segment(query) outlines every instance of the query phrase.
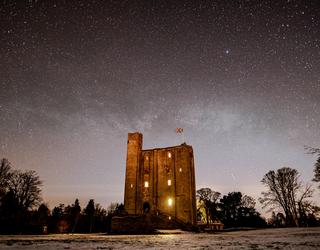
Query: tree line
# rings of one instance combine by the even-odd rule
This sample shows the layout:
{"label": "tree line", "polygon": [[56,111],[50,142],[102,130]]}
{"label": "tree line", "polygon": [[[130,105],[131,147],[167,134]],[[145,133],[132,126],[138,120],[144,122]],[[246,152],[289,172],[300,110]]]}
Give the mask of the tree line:
{"label": "tree line", "polygon": [[[125,214],[123,204],[113,203],[106,209],[95,203],[93,199],[89,200],[85,207],[81,208],[77,198],[73,204],[66,205],[61,204],[50,210],[46,204],[42,202],[41,193],[42,182],[37,172],[30,170],[21,171],[13,169],[8,159],[1,159],[0,164],[0,233],[78,233],[107,232],[111,230],[111,220],[113,216]],[[267,222],[255,209],[256,202],[253,198],[240,192],[231,192],[223,196],[219,192],[206,188],[202,188],[197,191],[197,218],[208,225],[215,222],[222,222],[226,228],[237,227],[293,226],[320,226],[320,208],[313,203],[311,199],[314,191],[310,185],[303,185],[299,178],[299,174],[297,170],[288,167],[284,167],[277,170],[271,170],[263,176],[261,182],[266,187],[266,191],[262,192],[259,202],[273,214]],[[320,148],[306,147],[306,152],[317,156],[314,166],[314,182],[320,182]]]}
{"label": "tree line", "polygon": [[111,217],[122,214],[124,207],[122,204],[113,203],[106,209],[95,203],[93,199],[89,200],[85,208],[81,209],[78,198],[73,204],[65,206],[63,203],[55,207],[51,211],[45,203],[42,203],[41,192],[42,182],[38,174],[34,171],[28,171],[14,170],[7,159],[0,160],[0,233],[4,234],[25,233],[79,233],[106,232],[111,230]]}
{"label": "tree line", "polygon": [[82,209],[77,198],[74,203],[70,205],[65,206],[64,204],[54,207],[51,213],[48,209],[47,217],[42,221],[41,225],[47,226],[47,232],[52,233],[88,233],[107,232],[111,232],[111,220],[113,216],[117,216],[122,214],[124,209],[123,204],[111,203],[107,209],[102,208],[100,204],[95,204],[94,200],[92,199],[89,200],[85,208]]}
{"label": "tree line", "polygon": [[224,228],[245,227],[252,227],[259,228],[268,226],[266,222],[255,209],[255,202],[253,198],[249,196],[244,195],[240,192],[231,192],[221,198],[221,193],[214,191],[209,188],[202,188],[197,191],[197,220],[205,223],[207,227],[214,223],[224,223]]}
{"label": "tree line", "polygon": [[[320,207],[316,206],[311,199],[314,191],[311,185],[303,185],[299,178],[298,170],[287,167],[283,167],[276,170],[271,170],[264,175],[261,182],[267,190],[261,193],[262,197],[259,198],[259,202],[263,205],[263,208],[269,208],[268,212],[272,212],[272,217],[266,222],[255,209],[255,201],[251,196],[244,195],[240,192],[231,192],[221,198],[221,193],[214,191],[209,188],[204,188],[197,190],[198,207],[197,212],[198,219],[202,220],[208,225],[215,222],[222,222],[226,228],[235,227],[265,227],[266,225],[275,227],[284,226],[320,226]],[[314,165],[314,176],[313,181],[320,182],[320,148],[305,147],[307,153],[316,155],[317,159]]]}

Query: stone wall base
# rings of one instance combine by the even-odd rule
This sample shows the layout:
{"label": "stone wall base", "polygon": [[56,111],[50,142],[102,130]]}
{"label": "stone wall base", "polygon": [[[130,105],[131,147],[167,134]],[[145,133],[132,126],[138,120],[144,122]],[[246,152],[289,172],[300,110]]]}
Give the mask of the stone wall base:
{"label": "stone wall base", "polygon": [[121,233],[125,234],[130,233],[138,234],[143,233],[154,233],[158,229],[180,229],[188,231],[196,231],[197,227],[188,223],[184,223],[176,220],[168,216],[162,215],[140,215],[136,216],[132,216],[114,217],[112,219],[111,227],[112,233]]}

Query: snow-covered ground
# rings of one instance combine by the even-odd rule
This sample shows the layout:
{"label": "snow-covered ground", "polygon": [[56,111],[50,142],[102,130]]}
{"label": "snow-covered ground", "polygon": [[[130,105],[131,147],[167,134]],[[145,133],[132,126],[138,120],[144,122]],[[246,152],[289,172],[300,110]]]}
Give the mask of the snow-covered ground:
{"label": "snow-covered ground", "polygon": [[81,234],[63,235],[51,235],[29,236],[22,235],[14,236],[0,236],[0,249],[43,249],[47,250],[60,249],[320,249],[320,228],[291,228],[287,229],[283,228],[281,229],[271,229],[244,231],[228,232],[210,234],[204,233],[177,233],[177,232],[158,235],[113,235],[97,234],[85,235]]}

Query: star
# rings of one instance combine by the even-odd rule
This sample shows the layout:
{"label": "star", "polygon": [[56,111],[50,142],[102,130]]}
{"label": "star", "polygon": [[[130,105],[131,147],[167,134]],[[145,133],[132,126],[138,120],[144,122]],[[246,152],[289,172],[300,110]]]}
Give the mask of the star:
{"label": "star", "polygon": [[[320,146],[320,74],[319,35],[320,25],[315,1],[251,1],[201,1],[201,5],[195,1],[140,1],[22,1],[18,4],[13,1],[1,1],[0,46],[0,158],[6,157],[19,168],[37,170],[45,180],[44,193],[53,206],[67,200],[74,201],[79,188],[83,188],[80,199],[93,198],[103,204],[113,201],[122,201],[124,165],[125,167],[127,133],[141,130],[148,148],[163,147],[178,145],[184,141],[193,146],[198,187],[203,183],[211,187],[220,186],[226,189],[232,184],[231,171],[237,179],[239,188],[250,185],[256,190],[261,189],[260,180],[246,174],[255,166],[257,178],[262,177],[266,172],[289,162],[292,167],[296,167],[306,180],[312,180],[313,162],[304,153],[303,145]],[[184,132],[173,136],[174,128],[183,128]],[[61,192],[60,185],[68,192]],[[99,197],[90,196],[99,193]]]}

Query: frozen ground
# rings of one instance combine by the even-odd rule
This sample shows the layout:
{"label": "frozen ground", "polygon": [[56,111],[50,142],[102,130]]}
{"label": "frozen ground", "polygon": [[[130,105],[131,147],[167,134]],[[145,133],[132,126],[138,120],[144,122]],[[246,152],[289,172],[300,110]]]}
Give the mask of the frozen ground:
{"label": "frozen ground", "polygon": [[16,236],[0,236],[0,249],[43,249],[47,250],[60,249],[320,249],[320,228],[291,228],[289,229],[270,229],[246,231],[227,232],[211,234],[203,233],[169,233],[161,235],[110,235],[98,234],[84,235],[80,234],[64,235]]}

